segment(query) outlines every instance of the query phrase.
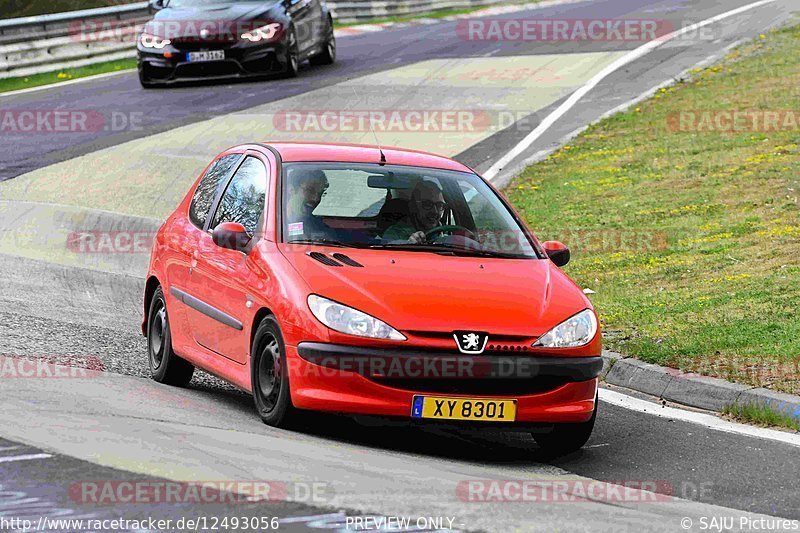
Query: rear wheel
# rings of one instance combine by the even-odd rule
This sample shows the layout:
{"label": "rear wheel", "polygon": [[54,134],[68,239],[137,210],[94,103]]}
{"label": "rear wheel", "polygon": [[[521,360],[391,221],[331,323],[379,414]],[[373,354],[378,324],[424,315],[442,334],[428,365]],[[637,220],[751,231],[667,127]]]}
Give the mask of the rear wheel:
{"label": "rear wheel", "polygon": [[158,287],[153,295],[149,310],[148,318],[147,339],[149,365],[152,377],[156,382],[182,387],[186,386],[191,380],[194,370],[194,366],[177,355],[173,350],[171,340],[171,332],[168,315],[162,288]]}
{"label": "rear wheel", "polygon": [[533,436],[540,448],[547,453],[563,455],[576,451],[583,447],[589,439],[593,431],[597,415],[599,402],[596,396],[594,410],[589,421],[581,423],[573,423],[557,424],[551,432],[543,434],[534,433]]}
{"label": "rear wheel", "polygon": [[255,333],[251,357],[251,380],[255,405],[260,417],[265,424],[276,427],[286,427],[293,421],[297,420],[297,413],[291,401],[289,383],[289,375],[283,338],[278,323],[274,317],[268,316],[263,319]]}
{"label": "rear wheel", "polygon": [[334,33],[333,24],[332,20],[329,19],[329,25],[322,51],[310,59],[310,63],[315,66],[329,65],[334,63],[336,59],[336,41]]}

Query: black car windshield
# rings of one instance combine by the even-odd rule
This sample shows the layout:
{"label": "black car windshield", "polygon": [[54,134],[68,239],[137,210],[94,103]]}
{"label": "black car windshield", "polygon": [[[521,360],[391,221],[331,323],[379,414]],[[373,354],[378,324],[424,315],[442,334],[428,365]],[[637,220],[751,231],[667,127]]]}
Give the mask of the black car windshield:
{"label": "black car windshield", "polygon": [[518,258],[539,258],[530,239],[498,196],[480,177],[471,173],[414,167],[355,163],[285,163],[283,167],[283,204],[284,240],[289,243],[396,249],[425,252]]}

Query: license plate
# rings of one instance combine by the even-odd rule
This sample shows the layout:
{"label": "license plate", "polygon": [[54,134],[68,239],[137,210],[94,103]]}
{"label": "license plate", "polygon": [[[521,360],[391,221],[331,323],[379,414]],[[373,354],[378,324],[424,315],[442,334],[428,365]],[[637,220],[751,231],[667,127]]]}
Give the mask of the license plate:
{"label": "license plate", "polygon": [[225,60],[225,50],[217,50],[215,51],[207,51],[191,52],[187,53],[187,61],[191,62],[206,61]]}
{"label": "license plate", "polygon": [[414,396],[412,408],[412,418],[418,418],[452,420],[492,421],[497,422],[514,422],[516,417],[517,400],[504,400],[419,396]]}

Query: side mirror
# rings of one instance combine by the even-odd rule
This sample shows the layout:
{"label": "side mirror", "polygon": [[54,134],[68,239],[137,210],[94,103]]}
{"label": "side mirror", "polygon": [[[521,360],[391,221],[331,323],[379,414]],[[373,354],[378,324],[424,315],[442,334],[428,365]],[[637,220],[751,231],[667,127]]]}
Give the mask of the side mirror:
{"label": "side mirror", "polygon": [[568,247],[562,243],[557,241],[548,241],[543,243],[543,247],[548,256],[557,267],[562,267],[569,263],[570,259],[570,251]]}
{"label": "side mirror", "polygon": [[149,3],[150,10],[155,11],[156,11],[160,10],[164,8],[164,0],[150,0]]}
{"label": "side mirror", "polygon": [[213,241],[217,246],[228,249],[245,252],[247,247],[251,240],[251,238],[242,224],[234,222],[222,222],[213,230],[212,237]]}

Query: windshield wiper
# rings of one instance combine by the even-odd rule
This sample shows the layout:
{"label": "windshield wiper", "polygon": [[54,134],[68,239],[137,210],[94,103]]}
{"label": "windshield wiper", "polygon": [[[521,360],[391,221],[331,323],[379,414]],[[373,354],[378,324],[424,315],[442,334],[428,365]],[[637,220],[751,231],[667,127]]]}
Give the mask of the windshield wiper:
{"label": "windshield wiper", "polygon": [[504,252],[488,249],[477,249],[472,247],[468,247],[450,244],[432,245],[439,248],[458,254],[479,256],[482,257],[491,257],[513,259],[529,259],[533,257],[527,255]]}
{"label": "windshield wiper", "polygon": [[386,244],[379,244],[368,246],[372,249],[389,249],[406,251],[429,252],[443,254],[466,256],[502,258],[513,259],[528,259],[532,257],[520,254],[514,254],[484,249],[479,249],[449,244],[422,244],[418,245],[406,243]]}

